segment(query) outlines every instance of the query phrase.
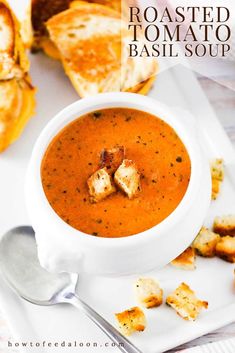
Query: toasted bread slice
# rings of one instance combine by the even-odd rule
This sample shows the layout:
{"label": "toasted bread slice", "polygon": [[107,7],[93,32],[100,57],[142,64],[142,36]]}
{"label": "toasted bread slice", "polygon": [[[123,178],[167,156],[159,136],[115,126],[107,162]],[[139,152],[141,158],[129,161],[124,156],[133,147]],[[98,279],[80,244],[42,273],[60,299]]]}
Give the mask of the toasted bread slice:
{"label": "toasted bread slice", "polygon": [[[26,27],[24,31],[26,40],[34,53],[42,49],[46,54],[56,60],[60,60],[60,54],[57,48],[54,44],[49,38],[45,23],[52,17],[57,14],[61,13],[69,8],[76,8],[87,2],[100,4],[121,12],[121,0],[90,0],[86,1],[72,0],[31,0],[31,4],[29,12],[29,16],[27,16],[27,21],[31,16],[31,23],[26,25]],[[31,31],[32,35],[28,36]]]}
{"label": "toasted bread slice", "polygon": [[29,118],[34,114],[35,100],[35,90],[32,85],[28,74],[29,66],[29,62],[26,56],[24,46],[20,34],[20,26],[14,14],[5,0],[0,0],[0,25],[1,29],[0,34],[0,152],[6,149],[11,143],[15,141],[22,131]]}
{"label": "toasted bread slice", "polygon": [[0,29],[1,27],[0,36],[0,80],[8,80],[16,77],[21,78],[28,72],[29,68],[29,62],[26,56],[24,46],[20,36],[20,27],[19,23],[14,14],[5,0],[0,0]]}
{"label": "toasted bread slice", "polygon": [[118,168],[122,163],[125,157],[125,150],[124,146],[116,146],[111,149],[104,149],[101,153],[100,167],[102,168],[106,167],[108,173],[112,175]]}
{"label": "toasted bread slice", "polygon": [[48,20],[53,16],[69,8],[69,6],[72,0],[31,0],[31,12],[30,10],[33,35],[32,51],[35,52],[41,49],[41,48],[46,49],[49,54],[53,53],[53,50],[50,48],[54,46],[48,37],[48,32],[45,24],[47,20]]}
{"label": "toasted bread slice", "polygon": [[216,217],[214,221],[213,228],[214,231],[222,236],[230,235],[231,236],[235,236],[235,215],[224,215],[226,216]]}
{"label": "toasted bread slice", "polygon": [[33,43],[33,31],[31,17],[31,3],[29,0],[29,3],[25,11],[24,16],[21,20],[21,27],[20,32],[22,40],[26,49],[30,49]]}
{"label": "toasted bread slice", "polygon": [[[117,11],[117,12],[121,12],[122,6],[122,0],[83,0],[86,2],[100,4],[111,8]],[[71,3],[70,8],[74,8],[80,6],[81,4],[81,0],[75,0]]]}
{"label": "toasted bread slice", "polygon": [[118,186],[129,198],[130,199],[134,198],[141,190],[140,179],[140,175],[134,162],[131,160],[124,159],[122,163],[116,171],[114,176],[114,180],[115,182]]}
{"label": "toasted bread slice", "polygon": [[148,80],[151,76],[155,75],[158,67],[155,59],[143,58],[129,58],[128,46],[129,34],[127,30],[128,26],[125,22],[121,20],[121,15],[117,12],[105,6],[87,3],[63,12],[51,18],[47,23],[47,27],[51,39],[58,49],[66,72],[78,93],[82,97],[104,92],[117,91],[127,91],[136,86],[141,82]]}
{"label": "toasted bread slice", "polygon": [[89,193],[91,197],[91,201],[94,202],[98,202],[102,200],[116,191],[116,190],[113,184],[110,176],[106,168],[102,168],[95,172],[88,180]]}
{"label": "toasted bread slice", "polygon": [[202,227],[199,233],[195,239],[192,244],[192,246],[196,251],[198,255],[205,257],[211,257],[215,256],[215,252],[216,246],[218,242],[220,239],[220,235],[211,231],[207,228],[206,227]]}
{"label": "toasted bread slice", "polygon": [[216,247],[216,255],[221,258],[228,262],[235,263],[235,237],[227,236],[223,236],[217,244]]}
{"label": "toasted bread slice", "polygon": [[4,151],[5,149],[17,139],[23,130],[26,124],[35,111],[35,90],[30,83],[29,78],[25,77],[24,79],[15,79],[0,81],[0,152]]}
{"label": "toasted bread slice", "polygon": [[146,319],[144,314],[142,310],[138,307],[134,307],[130,309],[120,313],[115,314],[115,316],[118,322],[121,333],[126,336],[129,336],[136,331],[144,331],[144,330],[146,326]]}
{"label": "toasted bread slice", "polygon": [[136,281],[135,285],[135,289],[136,295],[138,300],[144,307],[149,308],[157,307],[161,305],[163,300],[163,291],[160,287],[158,282],[151,278],[140,278]]}
{"label": "toasted bread slice", "polygon": [[0,52],[2,54],[9,55],[9,57],[14,57],[15,39],[15,26],[11,11],[10,10],[5,3],[6,2],[1,2],[0,5],[0,19],[1,31]]}
{"label": "toasted bread slice", "polygon": [[196,268],[195,263],[195,258],[196,258],[195,254],[195,250],[191,247],[189,247],[181,254],[175,259],[171,262],[172,265],[181,269],[188,270],[193,270]]}
{"label": "toasted bread slice", "polygon": [[181,283],[181,284],[172,294],[167,297],[166,302],[167,304],[176,310],[177,314],[186,320],[193,321],[196,319],[202,308],[208,309],[207,308],[208,306],[208,302],[199,300],[196,296],[195,294],[187,284],[183,283]]}

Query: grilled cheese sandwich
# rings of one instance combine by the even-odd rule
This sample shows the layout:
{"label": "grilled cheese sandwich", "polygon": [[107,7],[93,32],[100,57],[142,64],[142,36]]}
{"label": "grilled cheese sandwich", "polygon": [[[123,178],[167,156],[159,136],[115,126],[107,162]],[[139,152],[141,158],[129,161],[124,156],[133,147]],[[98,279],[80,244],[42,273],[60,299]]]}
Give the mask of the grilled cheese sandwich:
{"label": "grilled cheese sandwich", "polygon": [[79,95],[83,97],[99,93],[106,92],[126,91],[137,92],[142,89],[148,84],[148,88],[152,87],[149,79],[156,75],[158,66],[155,58],[129,58],[128,44],[130,40],[126,22],[121,19],[121,14],[105,6],[94,4],[80,2],[80,6],[66,10],[50,19],[46,24],[51,39],[54,43],[59,51],[66,72]]}
{"label": "grilled cheese sandwich", "polygon": [[0,152],[6,149],[11,143],[15,141],[22,131],[25,125],[34,112],[35,100],[35,90],[31,83],[28,73],[29,67],[29,62],[26,55],[25,50],[20,34],[20,27],[18,21],[5,0],[0,0],[0,24],[1,28],[0,35]]}
{"label": "grilled cheese sandwich", "polygon": [[[60,60],[60,55],[58,50],[49,37],[48,32],[46,26],[46,22],[55,15],[56,15],[70,8],[75,8],[80,6],[85,1],[75,0],[31,0],[30,12],[29,17],[31,17],[31,25],[27,24],[28,31],[27,32],[31,31],[33,34],[30,41],[31,41],[30,45],[34,53],[42,49],[48,56],[54,58],[52,59]],[[87,0],[85,2],[92,3],[96,3],[104,5],[117,11],[121,13],[121,0]],[[29,40],[26,41],[29,42]]]}

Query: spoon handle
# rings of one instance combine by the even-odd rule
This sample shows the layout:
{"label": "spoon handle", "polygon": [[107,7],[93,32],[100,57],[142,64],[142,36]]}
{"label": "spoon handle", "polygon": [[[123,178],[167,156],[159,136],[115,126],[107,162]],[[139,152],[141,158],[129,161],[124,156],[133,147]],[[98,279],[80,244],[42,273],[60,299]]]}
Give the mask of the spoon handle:
{"label": "spoon handle", "polygon": [[115,328],[107,321],[88,305],[84,302],[75,294],[68,294],[70,295],[66,295],[66,301],[72,304],[79,309],[89,317],[106,335],[110,338],[112,342],[116,344],[117,348],[119,348],[122,353],[143,353],[136,347],[126,338]]}

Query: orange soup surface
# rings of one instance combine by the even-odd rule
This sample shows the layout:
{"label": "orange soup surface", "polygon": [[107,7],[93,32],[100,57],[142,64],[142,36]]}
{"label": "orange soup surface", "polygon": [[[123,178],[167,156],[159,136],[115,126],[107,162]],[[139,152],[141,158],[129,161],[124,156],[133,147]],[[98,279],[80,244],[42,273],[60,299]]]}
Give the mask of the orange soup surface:
{"label": "orange soup surface", "polygon": [[[159,223],[172,213],[179,204],[185,194],[190,180],[191,168],[190,158],[184,145],[173,129],[162,120],[145,112],[124,108],[113,108],[90,113],[74,121],[65,127],[51,142],[44,156],[41,167],[41,175],[44,191],[51,206],[58,215],[71,226],[83,232],[94,236],[105,237],[123,237],[133,235],[151,228]],[[91,202],[87,181],[92,174],[99,169],[100,155],[104,148],[111,149],[119,144],[125,147],[126,158],[134,161],[141,176],[141,190],[135,198],[130,199],[120,190],[97,203]]]}

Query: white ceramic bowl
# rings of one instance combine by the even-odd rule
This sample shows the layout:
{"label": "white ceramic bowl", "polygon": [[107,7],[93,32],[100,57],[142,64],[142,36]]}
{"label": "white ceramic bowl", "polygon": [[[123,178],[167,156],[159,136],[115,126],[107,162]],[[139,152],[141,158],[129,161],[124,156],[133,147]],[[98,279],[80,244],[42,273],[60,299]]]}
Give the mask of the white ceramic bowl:
{"label": "white ceramic bowl", "polygon": [[[209,206],[211,193],[211,180],[208,162],[203,155],[197,139],[197,129],[182,119],[182,112],[170,108],[155,100],[139,95],[127,93],[106,93],[80,100],[65,109],[49,122],[36,142],[28,169],[26,180],[26,202],[32,225],[36,233],[39,258],[42,266],[51,271],[85,272],[94,274],[113,275],[140,273],[164,266],[181,253],[192,241],[202,225]],[[57,215],[48,202],[43,190],[40,174],[41,161],[50,141],[60,130],[72,121],[89,112],[112,107],[124,107],[138,109],[158,116],[173,127],[183,142],[189,154],[191,161],[191,178],[185,195],[175,211],[159,224],[152,228],[139,234],[122,238],[100,238],[87,235],[73,228],[67,224]]]}

